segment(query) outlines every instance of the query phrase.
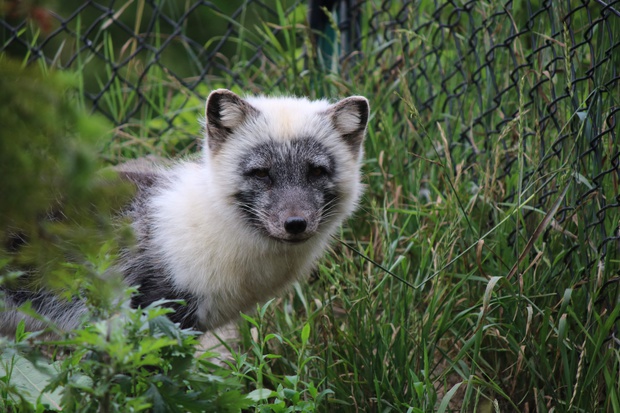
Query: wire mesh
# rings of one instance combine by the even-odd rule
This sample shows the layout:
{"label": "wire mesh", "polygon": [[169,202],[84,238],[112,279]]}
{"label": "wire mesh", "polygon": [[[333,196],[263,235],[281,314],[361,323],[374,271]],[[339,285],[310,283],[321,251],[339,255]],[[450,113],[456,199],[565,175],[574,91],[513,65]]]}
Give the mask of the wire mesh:
{"label": "wire mesh", "polygon": [[[620,130],[617,120],[620,102],[620,2],[584,1],[547,2],[543,1],[505,2],[463,1],[399,2],[384,1],[365,8],[371,28],[366,36],[378,43],[396,42],[403,49],[385,75],[386,82],[394,81],[392,72],[404,73],[419,114],[431,124],[440,122],[450,145],[451,156],[455,164],[464,160],[467,167],[477,163],[484,169],[485,155],[500,144],[504,148],[498,180],[520,179],[522,190],[504,194],[505,203],[516,204],[533,195],[533,200],[523,214],[524,230],[511,233],[509,244],[521,251],[546,213],[561,196],[559,209],[544,234],[544,240],[549,243],[547,253],[556,263],[558,276],[572,276],[575,281],[588,277],[592,270],[610,266],[610,273],[617,273],[620,247],[620,199],[618,189],[620,149],[617,141]],[[552,241],[571,246],[570,252],[560,257],[554,257]]]}
{"label": "wire mesh", "polygon": [[[145,109],[157,111],[158,107],[145,92],[151,90],[154,82],[160,82],[163,72],[168,82],[177,84],[175,88],[202,98],[207,97],[197,89],[211,74],[224,72],[235,78],[228,57],[240,51],[236,45],[242,38],[244,51],[251,50],[253,54],[246,57],[247,64],[251,64],[262,56],[261,49],[265,41],[243,36],[245,17],[251,14],[255,19],[274,20],[278,14],[273,2],[220,2],[198,1],[185,3],[150,0],[139,2],[118,2],[113,0],[108,2],[96,1],[69,1],[62,4],[59,10],[27,5],[19,1],[8,1],[7,10],[0,24],[2,40],[0,51],[24,58],[28,64],[41,59],[49,67],[81,70],[89,77],[84,94],[94,110],[101,113],[118,125],[128,124]],[[111,101],[120,98],[114,95],[117,85],[121,86],[125,96],[132,94],[132,101],[125,104],[126,111],[110,111]],[[176,113],[164,115],[168,128],[172,128]],[[289,14],[300,2],[291,0],[291,5],[284,13]],[[182,109],[189,99],[179,105]]]}
{"label": "wire mesh", "polygon": [[[343,64],[351,64],[350,55],[361,55],[373,45],[382,46],[376,56],[388,63],[382,76],[387,84],[404,79],[422,117],[430,124],[439,122],[445,132],[453,159],[473,165],[498,145],[504,148],[497,179],[520,179],[522,191],[502,194],[506,203],[518,203],[530,195],[535,197],[523,217],[526,229],[512,233],[510,245],[523,246],[541,216],[534,211],[548,211],[559,198],[560,208],[544,236],[559,230],[561,243],[572,245],[571,252],[558,259],[558,274],[566,272],[579,279],[599,265],[618,268],[620,249],[620,197],[618,187],[620,176],[619,124],[617,119],[620,108],[620,1],[468,1],[350,0],[333,3],[340,25]],[[269,58],[262,51],[269,39],[249,35],[246,28],[260,20],[276,22],[281,15],[305,14],[307,3],[299,1],[191,2],[161,2],[154,0],[137,2],[91,1],[64,2],[62,8],[50,10],[26,2],[8,1],[4,17],[0,22],[1,52],[22,57],[28,62],[43,61],[49,66],[82,70],[94,77],[83,92],[93,108],[122,128],[146,111],[156,112],[166,121],[161,130],[175,129],[175,121],[193,96],[205,99],[207,91],[199,85],[224,74],[243,88],[240,72]],[[162,72],[184,99],[172,112],[163,113],[147,92],[162,80]],[[120,90],[133,92],[130,101],[118,102],[124,98],[113,94]],[[268,29],[276,36],[282,28],[273,23]],[[244,65],[239,65],[233,56],[244,55]],[[124,110],[110,111],[113,105],[123,105]]]}

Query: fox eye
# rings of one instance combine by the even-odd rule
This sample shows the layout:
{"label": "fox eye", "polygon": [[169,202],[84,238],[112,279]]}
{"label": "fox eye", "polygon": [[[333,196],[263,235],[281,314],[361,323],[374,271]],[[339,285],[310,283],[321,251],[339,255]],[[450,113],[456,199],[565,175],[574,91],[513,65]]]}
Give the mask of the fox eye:
{"label": "fox eye", "polygon": [[251,171],[250,174],[252,176],[259,179],[264,180],[269,178],[269,170],[265,168],[258,168]]}
{"label": "fox eye", "polygon": [[310,176],[317,178],[320,177],[325,176],[327,173],[326,169],[324,167],[318,166],[311,166],[310,169]]}

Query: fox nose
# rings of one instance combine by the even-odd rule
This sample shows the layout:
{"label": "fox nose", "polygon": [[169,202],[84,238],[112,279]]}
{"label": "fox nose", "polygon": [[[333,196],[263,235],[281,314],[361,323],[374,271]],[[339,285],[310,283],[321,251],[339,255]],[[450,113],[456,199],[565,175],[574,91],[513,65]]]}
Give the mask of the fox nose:
{"label": "fox nose", "polygon": [[307,226],[307,222],[303,217],[294,216],[286,219],[284,226],[285,230],[290,234],[296,235],[304,232]]}

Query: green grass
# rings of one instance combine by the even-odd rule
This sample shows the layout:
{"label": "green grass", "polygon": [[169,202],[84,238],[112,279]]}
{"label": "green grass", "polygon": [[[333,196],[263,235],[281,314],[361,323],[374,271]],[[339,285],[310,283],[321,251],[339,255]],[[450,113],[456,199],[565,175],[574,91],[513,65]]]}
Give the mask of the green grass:
{"label": "green grass", "polygon": [[[618,228],[617,183],[613,173],[596,176],[612,167],[619,150],[610,133],[600,138],[597,149],[584,156],[594,138],[608,127],[620,134],[618,124],[602,127],[620,95],[617,80],[608,91],[614,58],[596,67],[589,82],[574,82],[589,73],[590,63],[604,59],[606,48],[620,41],[620,27],[608,25],[612,41],[596,32],[592,49],[580,47],[571,52],[574,41],[566,33],[537,55],[529,69],[516,72],[516,85],[502,96],[502,106],[472,122],[493,106],[497,92],[513,83],[512,70],[551,34],[539,15],[534,33],[496,50],[490,66],[479,70],[492,36],[496,45],[527,20],[527,10],[517,9],[511,19],[490,17],[504,9],[499,1],[476,2],[471,18],[461,18],[442,42],[436,35],[441,27],[425,2],[391,38],[366,37],[359,57],[348,61],[342,71],[323,71],[317,63],[305,67],[301,52],[310,44],[298,10],[289,16],[279,7],[278,21],[242,28],[237,51],[241,56],[252,56],[242,43],[265,41],[265,60],[246,68],[243,60],[236,62],[237,80],[225,74],[210,77],[203,91],[226,86],[238,92],[290,93],[318,98],[359,94],[369,97],[372,109],[364,169],[367,189],[360,209],[334,242],[332,252],[320,263],[318,280],[300,285],[241,320],[242,346],[223,371],[237,378],[239,387],[253,398],[250,411],[373,411],[381,412],[482,411],[591,412],[620,410],[620,352],[617,338],[620,258],[616,241],[603,241]],[[112,161],[151,153],[175,155],[195,151],[198,128],[192,119],[202,114],[202,103],[175,84],[156,68],[142,91],[153,104],[120,130],[101,156]],[[113,114],[124,116],[136,93],[114,83],[104,103]],[[541,127],[551,97],[569,90],[570,97],[559,101],[552,121]],[[475,54],[462,56],[468,36],[485,21],[489,27],[477,33]],[[583,11],[572,16],[572,33],[581,33],[588,23]],[[180,112],[173,129],[159,135],[170,112]],[[552,81],[543,82],[556,55],[561,57]],[[113,57],[118,47],[110,39],[101,45]],[[446,7],[439,16],[445,23],[453,10]],[[364,10],[367,16],[378,10],[368,1]],[[283,29],[277,36],[270,31],[274,24]],[[464,67],[448,78],[458,61]],[[362,32],[369,33],[369,24],[362,20]],[[195,374],[209,375],[203,365]],[[435,95],[429,108],[420,106]],[[501,122],[516,113],[514,121]]]}

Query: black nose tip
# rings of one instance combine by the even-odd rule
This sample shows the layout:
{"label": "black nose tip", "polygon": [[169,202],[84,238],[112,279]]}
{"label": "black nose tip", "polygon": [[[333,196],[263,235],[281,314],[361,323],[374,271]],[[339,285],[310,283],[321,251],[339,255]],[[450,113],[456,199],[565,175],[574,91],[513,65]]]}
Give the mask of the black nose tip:
{"label": "black nose tip", "polygon": [[286,232],[296,235],[304,232],[307,226],[307,223],[305,219],[300,217],[294,216],[295,217],[290,217],[285,221],[284,226]]}

